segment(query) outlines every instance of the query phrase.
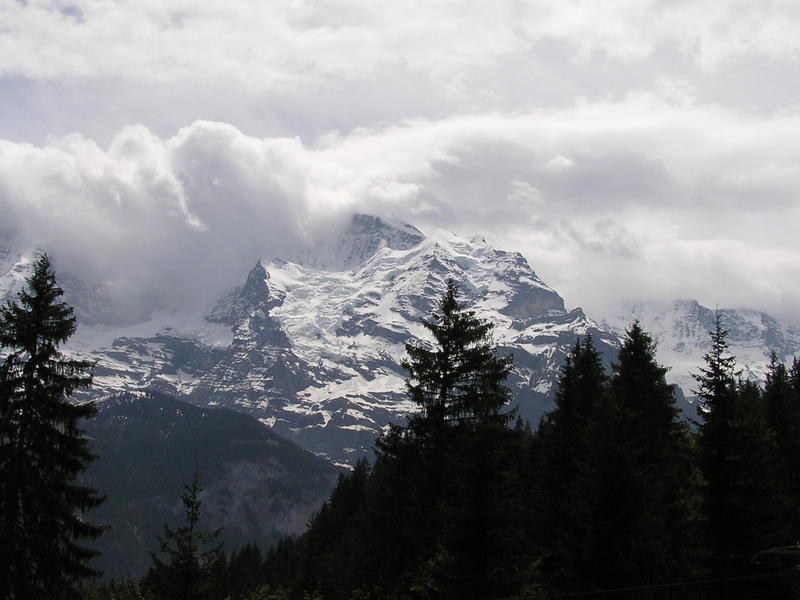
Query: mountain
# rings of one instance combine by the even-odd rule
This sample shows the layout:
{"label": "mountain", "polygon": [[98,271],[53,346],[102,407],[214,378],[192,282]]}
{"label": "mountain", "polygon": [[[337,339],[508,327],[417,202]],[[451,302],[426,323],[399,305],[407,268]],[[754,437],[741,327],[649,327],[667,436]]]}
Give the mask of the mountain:
{"label": "mountain", "polygon": [[[689,396],[693,384],[689,373],[701,366],[710,312],[692,301],[638,306],[598,325],[579,308],[568,309],[560,295],[541,280],[522,254],[494,249],[480,237],[464,238],[441,230],[426,236],[412,226],[367,215],[356,215],[345,230],[301,252],[294,260],[255,258],[251,272],[242,274],[243,283],[204,310],[154,311],[138,322],[113,324],[80,316],[96,314],[76,278],[68,278],[67,299],[75,302],[81,324],[68,349],[97,363],[93,388],[81,398],[100,398],[130,390],[154,390],[184,399],[198,406],[223,407],[253,415],[281,435],[335,463],[348,466],[373,451],[374,439],[389,422],[402,422],[415,408],[405,396],[404,343],[431,343],[421,319],[430,317],[449,277],[460,283],[462,301],[495,326],[494,337],[500,354],[514,356],[514,369],[508,382],[512,390],[512,408],[534,425],[552,405],[561,365],[578,338],[591,333],[608,366],[614,358],[623,329],[636,317],[660,341],[661,361],[673,368],[670,377]],[[783,339],[782,356],[788,356],[797,349],[797,332],[758,312],[728,311],[737,327],[730,340],[752,374],[762,373],[771,345]],[[19,284],[26,257],[16,260],[9,251],[5,274],[0,275],[0,290]]]}
{"label": "mountain", "polygon": [[100,325],[80,327],[69,349],[97,362],[93,389],[81,398],[98,398],[130,390],[152,390],[174,395],[200,406],[226,407],[255,416],[278,433],[337,464],[350,464],[372,452],[375,438],[389,422],[401,422],[416,408],[405,398],[405,374],[400,365],[408,340],[431,341],[420,320],[430,316],[450,277],[460,283],[463,302],[473,308],[480,317],[495,323],[494,337],[501,355],[514,355],[515,367],[509,382],[518,414],[534,423],[552,406],[553,390],[563,359],[578,337],[591,333],[610,361],[617,339],[601,330],[579,309],[567,310],[561,297],[539,278],[521,254],[493,249],[481,238],[462,238],[440,230],[427,237],[412,227],[358,214],[330,251],[330,244],[313,247],[304,253],[305,264],[278,259],[257,261],[240,288],[226,295],[205,314],[154,313],[146,322],[115,327]]}
{"label": "mountain", "polygon": [[296,262],[317,269],[329,271],[341,271],[355,268],[370,258],[377,252],[385,247],[397,250],[408,250],[423,241],[425,237],[421,232],[410,224],[383,219],[372,215],[355,214],[347,228],[338,235],[320,242],[301,252]]}
{"label": "mountain", "polygon": [[247,415],[223,409],[200,408],[164,395],[151,394],[121,394],[103,402],[96,417],[86,422],[84,429],[98,458],[82,476],[82,481],[108,496],[106,502],[91,512],[92,522],[113,525],[95,544],[103,554],[92,564],[108,576],[143,575],[150,563],[150,552],[158,550],[157,536],[163,536],[163,525],[168,522],[173,528],[183,524],[183,511],[180,499],[181,482],[189,483],[196,468],[201,477],[202,525],[207,531],[223,527],[222,537],[228,550],[234,550],[249,542],[258,542],[265,547],[283,536],[302,532],[312,514],[327,498],[337,476],[335,467],[274,434],[260,422]]}
{"label": "mountain", "polygon": [[303,445],[336,460],[351,462],[371,449],[376,434],[386,423],[400,421],[415,408],[404,396],[404,373],[399,365],[406,341],[429,339],[420,321],[430,315],[449,277],[461,283],[463,301],[474,308],[479,316],[496,324],[495,337],[501,354],[514,354],[516,367],[510,383],[514,391],[514,403],[525,417],[536,421],[546,407],[562,357],[578,336],[593,330],[598,340],[610,348],[614,340],[596,329],[580,310],[566,311],[561,297],[542,282],[521,255],[494,250],[479,239],[467,240],[439,231],[410,248],[394,249],[388,244],[350,271],[329,271],[279,260],[257,264],[239,294],[227,299],[211,312],[211,320],[232,324],[235,337],[225,358],[197,383],[190,395],[195,402],[237,406],[260,416],[280,433],[291,436]]}
{"label": "mountain", "polygon": [[[662,303],[636,303],[613,317],[607,318],[601,323],[604,329],[620,335],[633,320],[639,320],[643,328],[651,334],[657,343],[657,357],[664,364],[669,366],[668,381],[681,387],[687,396],[692,397],[695,384],[692,374],[697,373],[703,364],[703,356],[711,348],[708,333],[715,325],[715,310],[704,306],[695,300],[676,300]],[[723,327],[729,331],[727,339],[731,351],[743,376],[757,382],[763,382],[771,352],[775,352],[780,361],[791,363],[794,356],[800,356],[800,329],[780,322],[764,312],[748,309],[721,308],[720,313]]]}

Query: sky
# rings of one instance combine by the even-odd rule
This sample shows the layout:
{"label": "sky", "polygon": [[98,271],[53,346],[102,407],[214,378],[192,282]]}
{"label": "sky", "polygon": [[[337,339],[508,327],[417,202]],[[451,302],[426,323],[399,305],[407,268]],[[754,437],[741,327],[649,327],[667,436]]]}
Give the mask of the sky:
{"label": "sky", "polygon": [[129,0],[0,0],[0,241],[47,248],[57,267],[81,277],[133,314],[143,306],[177,306],[241,282],[258,257],[291,256],[302,246],[337,229],[356,211],[406,221],[429,233],[439,228],[467,236],[480,235],[496,248],[523,252],[540,277],[562,294],[570,307],[581,306],[598,319],[631,302],[693,297],[710,306],[757,308],[800,324],[800,4],[795,1],[477,1]]}

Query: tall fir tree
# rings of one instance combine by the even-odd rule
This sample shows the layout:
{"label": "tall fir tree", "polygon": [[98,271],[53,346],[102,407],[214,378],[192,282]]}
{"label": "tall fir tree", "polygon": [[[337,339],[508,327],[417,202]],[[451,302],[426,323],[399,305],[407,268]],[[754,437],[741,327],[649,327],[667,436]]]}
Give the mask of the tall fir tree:
{"label": "tall fir tree", "polygon": [[158,538],[161,553],[166,561],[153,553],[153,563],[143,582],[144,588],[160,600],[214,600],[224,598],[226,558],[219,537],[222,530],[206,531],[200,528],[201,490],[199,473],[195,472],[191,484],[185,485],[181,498],[185,516],[185,523],[175,530],[164,524],[164,538]]}
{"label": "tall fir tree", "polygon": [[700,463],[704,479],[703,516],[704,545],[708,554],[706,563],[712,574],[722,576],[727,575],[732,567],[732,555],[735,551],[739,534],[735,527],[740,525],[729,506],[734,477],[728,458],[734,450],[733,421],[734,407],[737,396],[737,378],[735,359],[729,352],[727,341],[728,332],[722,326],[721,314],[717,311],[715,319],[715,328],[709,332],[712,347],[704,356],[705,365],[694,377],[698,385],[695,392],[700,400],[697,410],[701,421],[699,429]]}
{"label": "tall fir tree", "polygon": [[80,421],[95,414],[95,407],[89,403],[71,403],[69,398],[73,391],[90,386],[92,362],[67,359],[58,349],[75,333],[76,323],[72,308],[60,300],[64,292],[57,284],[47,256],[41,253],[35,260],[32,273],[17,300],[0,307],[0,350],[7,354],[0,368],[0,532],[0,597],[18,600],[33,598],[75,598],[80,580],[97,574],[87,563],[98,553],[80,544],[101,535],[103,528],[88,523],[85,512],[104,501],[93,489],[76,484],[75,479],[95,457],[80,429]]}
{"label": "tall fir tree", "polygon": [[446,290],[431,321],[422,319],[423,326],[433,335],[434,349],[416,344],[406,344],[407,359],[401,364],[409,373],[407,385],[409,396],[422,410],[422,417],[434,431],[439,431],[447,424],[467,424],[475,422],[505,422],[508,418],[499,411],[509,401],[509,389],[503,384],[511,369],[512,357],[498,357],[491,342],[493,324],[477,319],[474,311],[465,309],[458,301],[458,286],[451,278],[446,285]]}
{"label": "tall fir tree", "polygon": [[788,530],[786,519],[786,499],[780,484],[780,463],[773,432],[768,426],[766,412],[759,388],[750,382],[739,381],[734,357],[729,354],[726,331],[718,311],[714,329],[710,332],[711,348],[704,357],[706,364],[695,377],[698,384],[697,393],[701,401],[698,411],[701,418],[699,433],[700,463],[705,482],[703,505],[703,526],[707,556],[706,562],[712,576],[725,577],[746,573],[752,568],[751,559],[756,553],[771,546],[784,545]]}
{"label": "tall fir tree", "polygon": [[607,404],[608,377],[590,335],[584,341],[578,340],[565,360],[556,395],[556,407],[542,421],[535,440],[535,469],[538,473],[533,493],[537,508],[533,528],[542,547],[543,559],[540,569],[549,582],[559,588],[570,591],[582,590],[590,585],[588,563],[594,558],[586,554],[585,545],[591,508],[590,491],[593,482],[589,467],[593,450],[592,443],[593,424],[602,408]]}
{"label": "tall fir tree", "polygon": [[691,510],[696,501],[698,476],[693,469],[693,445],[687,425],[679,420],[672,389],[665,379],[667,369],[656,362],[654,341],[635,321],[627,331],[614,364],[608,393],[590,432],[592,450],[588,462],[592,483],[589,493],[591,504],[588,533],[585,547],[592,558],[587,564],[591,566],[594,585],[601,588],[650,585],[689,579],[691,573],[687,540],[695,539],[693,527],[697,516]]}
{"label": "tall fir tree", "polygon": [[428,514],[435,519],[436,545],[418,572],[416,585],[422,594],[439,594],[467,598],[490,595],[493,586],[491,573],[497,563],[489,547],[492,529],[496,527],[499,503],[497,493],[501,486],[502,457],[498,450],[505,445],[511,432],[507,427],[509,415],[500,411],[511,397],[505,381],[512,367],[512,357],[498,357],[491,338],[493,324],[478,319],[474,311],[466,309],[458,300],[459,288],[453,280],[449,280],[432,319],[421,322],[434,338],[433,349],[414,344],[406,344],[408,358],[403,364],[409,374],[407,385],[410,397],[422,410],[421,416],[411,422],[412,437],[420,432],[433,435],[430,453],[424,452],[420,457],[434,468],[421,465],[429,485],[423,484],[423,495],[434,510]]}

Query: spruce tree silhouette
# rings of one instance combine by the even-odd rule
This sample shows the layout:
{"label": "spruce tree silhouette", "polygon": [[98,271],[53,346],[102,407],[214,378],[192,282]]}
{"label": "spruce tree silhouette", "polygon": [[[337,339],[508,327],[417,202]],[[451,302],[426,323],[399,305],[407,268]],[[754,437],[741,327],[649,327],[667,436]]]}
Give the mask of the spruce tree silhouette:
{"label": "spruce tree silhouette", "polygon": [[185,523],[175,530],[164,524],[164,538],[158,538],[161,553],[166,557],[166,561],[153,554],[153,563],[143,582],[144,587],[158,598],[166,600],[210,600],[216,597],[223,584],[222,578],[226,564],[222,543],[217,541],[221,533],[221,528],[213,531],[204,531],[199,527],[201,501],[199,497],[202,488],[200,484],[199,474],[195,472],[191,484],[185,485],[181,498],[185,515]]}
{"label": "spruce tree silhouette", "polygon": [[69,396],[76,390],[89,386],[93,377],[88,372],[94,363],[68,359],[58,348],[75,333],[76,323],[72,308],[60,300],[64,292],[57,284],[47,256],[41,253],[35,260],[32,273],[17,300],[0,307],[0,349],[7,354],[0,367],[0,532],[0,597],[18,600],[30,598],[77,598],[77,584],[81,579],[98,574],[87,565],[96,552],[80,545],[80,541],[97,538],[104,529],[85,521],[85,512],[104,501],[94,489],[77,485],[75,479],[95,457],[79,427],[80,420],[95,415],[93,404],[70,403]]}

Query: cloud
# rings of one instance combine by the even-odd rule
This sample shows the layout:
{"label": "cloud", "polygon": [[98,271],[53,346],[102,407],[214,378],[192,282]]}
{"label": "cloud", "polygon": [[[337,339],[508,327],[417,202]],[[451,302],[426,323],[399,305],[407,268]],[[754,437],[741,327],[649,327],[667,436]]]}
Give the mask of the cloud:
{"label": "cloud", "polygon": [[40,0],[0,3],[0,136],[39,143],[77,131],[105,145],[121,127],[138,122],[164,138],[196,118],[226,122],[259,137],[297,136],[310,141],[335,129],[347,132],[362,126],[382,127],[411,118],[443,119],[454,114],[512,113],[538,107],[564,107],[579,98],[621,100],[631,90],[641,89],[771,112],[797,100],[800,84],[784,73],[796,70],[800,43],[800,6],[790,1],[747,2],[683,1],[552,2],[544,0],[508,3],[397,1],[380,3],[352,0],[337,3],[251,0],[161,2],[154,0]]}
{"label": "cloud", "polygon": [[294,254],[306,234],[303,228],[309,217],[299,142],[291,139],[256,140],[227,125],[197,122],[165,141],[140,126],[123,129],[105,150],[81,136],[73,135],[45,148],[6,142],[0,144],[0,160],[4,166],[0,180],[0,208],[6,216],[0,226],[22,246],[40,245],[51,252],[59,265],[94,288],[99,288],[126,318],[135,319],[157,306],[174,307],[195,299],[204,300],[237,283],[258,258]]}
{"label": "cloud", "polygon": [[758,54],[778,59],[795,58],[800,47],[800,7],[788,0],[755,3],[744,1],[721,4],[710,0],[693,2],[639,1],[556,3],[538,0],[519,3],[482,5],[462,0],[435,3],[406,0],[379,4],[352,0],[331,5],[312,2],[229,0],[225,2],[162,2],[143,0],[108,3],[96,0],[44,0],[36,2],[4,3],[1,14],[4,26],[0,39],[0,73],[37,78],[119,76],[155,83],[210,78],[265,88],[315,87],[328,78],[360,78],[386,66],[400,65],[452,76],[460,70],[480,68],[550,39],[569,46],[576,60],[586,60],[596,55],[623,61],[646,59],[663,46],[672,46],[707,69],[744,54]]}
{"label": "cloud", "polygon": [[523,251],[542,277],[564,295],[569,305],[582,305],[599,316],[620,301],[691,296],[712,304],[756,306],[797,321],[800,278],[796,233],[800,224],[800,183],[796,150],[800,134],[800,116],[790,114],[759,116],[714,105],[666,99],[650,93],[633,93],[620,100],[581,102],[566,108],[407,120],[390,126],[330,134],[308,144],[295,137],[255,137],[226,124],[198,120],[170,137],[160,137],[143,126],[124,127],[105,148],[78,134],[40,145],[0,141],[0,228],[51,250],[59,264],[102,289],[128,313],[207,299],[240,281],[258,257],[292,256],[310,240],[337,229],[354,210],[406,220],[428,231],[440,227],[465,235],[480,234],[498,248]]}

